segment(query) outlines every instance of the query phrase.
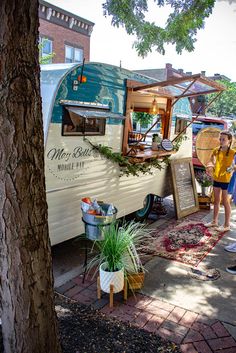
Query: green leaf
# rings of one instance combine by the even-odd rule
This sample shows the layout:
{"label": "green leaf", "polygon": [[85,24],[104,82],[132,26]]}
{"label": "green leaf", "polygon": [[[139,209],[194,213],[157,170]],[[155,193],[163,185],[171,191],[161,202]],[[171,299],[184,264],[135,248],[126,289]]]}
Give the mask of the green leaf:
{"label": "green leaf", "polygon": [[171,7],[172,11],[167,19],[166,26],[162,28],[153,22],[146,21],[145,16],[148,11],[148,2],[145,0],[106,0],[103,5],[104,13],[105,17],[110,16],[112,25],[117,27],[121,26],[125,28],[128,34],[136,35],[136,40],[134,46],[140,56],[144,57],[153,49],[162,54],[165,54],[165,45],[170,44],[176,45],[176,50],[180,55],[184,49],[190,52],[194,50],[194,44],[196,40],[196,35],[198,30],[204,27],[204,21],[212,12],[216,0],[201,0],[197,1],[189,0],[156,0],[157,10],[157,20],[158,18],[158,8],[167,5]]}
{"label": "green leaf", "polygon": [[[219,117],[224,116],[232,116],[232,115],[236,116],[236,82],[230,82],[226,80],[219,80],[221,81],[217,81],[226,86],[226,90],[212,103],[208,109],[208,112],[214,115]],[[209,102],[216,94],[212,94],[207,97],[207,101]]]}

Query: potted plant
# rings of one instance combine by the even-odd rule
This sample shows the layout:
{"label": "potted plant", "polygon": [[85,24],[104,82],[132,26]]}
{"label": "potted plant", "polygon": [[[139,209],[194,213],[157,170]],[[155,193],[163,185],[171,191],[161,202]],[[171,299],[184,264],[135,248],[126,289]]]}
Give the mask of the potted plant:
{"label": "potted plant", "polygon": [[129,278],[131,281],[131,274],[139,274],[144,272],[139,255],[139,251],[142,247],[142,244],[149,232],[148,230],[144,229],[144,225],[135,222],[125,223],[121,226],[118,222],[114,222],[104,229],[103,240],[93,242],[97,247],[98,252],[89,263],[89,269],[95,266],[99,269],[100,285],[103,292],[110,293],[110,285],[113,284],[113,292],[116,293],[122,290],[124,286],[124,278],[126,277],[129,284]]}
{"label": "potted plant", "polygon": [[152,137],[152,150],[158,150],[159,146],[161,142],[161,136],[160,138],[159,134],[155,133],[157,134],[153,134]]}
{"label": "potted plant", "polygon": [[201,188],[201,194],[202,196],[206,196],[208,192],[207,191],[210,186],[212,186],[212,177],[208,175],[205,171],[198,171],[195,173],[195,177],[198,183],[200,184]]}

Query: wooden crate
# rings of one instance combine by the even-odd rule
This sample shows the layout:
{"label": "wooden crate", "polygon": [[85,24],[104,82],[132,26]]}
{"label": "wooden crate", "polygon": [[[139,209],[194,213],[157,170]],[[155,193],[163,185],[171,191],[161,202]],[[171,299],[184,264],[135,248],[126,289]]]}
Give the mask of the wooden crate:
{"label": "wooden crate", "polygon": [[211,197],[207,196],[203,196],[199,194],[198,193],[198,197],[199,207],[201,209],[208,209],[209,211],[211,202]]}

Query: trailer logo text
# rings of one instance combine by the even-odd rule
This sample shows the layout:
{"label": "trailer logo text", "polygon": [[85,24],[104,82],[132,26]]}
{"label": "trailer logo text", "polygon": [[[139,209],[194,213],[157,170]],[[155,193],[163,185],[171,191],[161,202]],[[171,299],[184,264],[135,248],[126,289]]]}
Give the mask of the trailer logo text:
{"label": "trailer logo text", "polygon": [[66,162],[69,161],[70,158],[74,158],[73,159],[82,157],[91,156],[92,154],[92,149],[88,148],[79,147],[75,147],[73,151],[74,152],[67,152],[63,149],[65,148],[54,148],[50,150],[49,151],[47,154],[47,158],[51,160],[66,161]]}
{"label": "trailer logo text", "polygon": [[[88,164],[85,157],[89,157],[93,156],[94,152],[92,148],[85,148],[80,146],[76,146],[71,152],[62,148],[52,148],[48,151],[46,156],[48,160],[52,161],[52,165],[48,166],[50,172],[56,177],[62,180],[71,180],[76,179],[80,176],[85,173],[86,169],[88,168]],[[69,172],[72,171],[76,172],[73,177],[71,174],[68,177],[67,174],[61,174],[61,172]]]}

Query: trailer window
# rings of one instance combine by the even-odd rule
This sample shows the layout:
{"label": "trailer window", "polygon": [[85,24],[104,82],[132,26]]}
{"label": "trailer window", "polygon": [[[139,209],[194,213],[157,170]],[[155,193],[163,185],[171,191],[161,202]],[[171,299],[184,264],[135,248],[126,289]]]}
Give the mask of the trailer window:
{"label": "trailer window", "polygon": [[65,108],[63,118],[62,134],[65,136],[69,136],[73,135],[78,136],[87,135],[105,135],[105,128],[106,120],[105,118],[89,117],[90,118],[80,116],[74,112],[70,111],[67,111]]}
{"label": "trailer window", "polygon": [[175,134],[178,134],[183,131],[183,134],[186,134],[186,129],[188,121],[183,119],[179,119],[181,118],[176,117],[175,128]]}

